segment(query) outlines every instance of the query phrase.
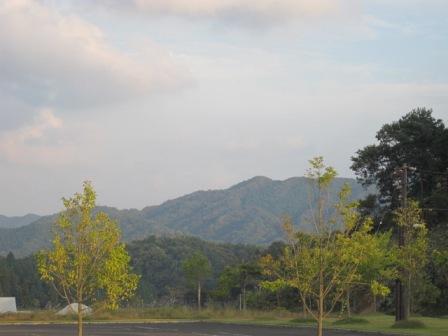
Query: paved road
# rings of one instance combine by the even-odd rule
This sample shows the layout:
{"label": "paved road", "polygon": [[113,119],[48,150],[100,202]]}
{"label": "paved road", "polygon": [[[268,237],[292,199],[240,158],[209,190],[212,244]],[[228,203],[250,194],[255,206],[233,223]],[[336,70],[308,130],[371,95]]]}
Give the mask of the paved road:
{"label": "paved road", "polygon": [[[213,323],[199,323],[165,323],[143,324],[132,323],[112,324],[95,324],[85,325],[85,336],[180,336],[315,336],[315,330],[311,328],[297,327],[298,328],[286,327],[256,326],[248,325],[227,324]],[[71,336],[76,335],[76,325],[65,325],[49,324],[47,325],[0,325],[0,336]],[[326,331],[325,336],[368,336],[381,335],[371,333],[367,334],[344,331]]]}

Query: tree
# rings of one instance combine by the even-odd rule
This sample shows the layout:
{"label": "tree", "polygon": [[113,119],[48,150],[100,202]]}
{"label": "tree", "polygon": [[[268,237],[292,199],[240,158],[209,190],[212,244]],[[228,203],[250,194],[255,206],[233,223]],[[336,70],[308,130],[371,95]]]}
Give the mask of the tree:
{"label": "tree", "polygon": [[125,245],[120,242],[120,231],[116,223],[103,212],[94,213],[96,194],[90,182],[84,182],[83,193],[77,193],[71,198],[62,200],[66,210],[60,214],[53,228],[53,234],[52,249],[45,251],[41,251],[38,255],[38,269],[42,279],[52,284],[61,297],[65,299],[68,304],[78,303],[78,335],[83,336],[83,303],[94,304],[100,307],[117,308],[120,301],[130,298],[134,293],[138,284],[139,276],[132,274],[129,265],[130,258],[125,249]]}
{"label": "tree", "polygon": [[405,312],[405,316],[410,316],[411,310],[411,304],[413,284],[413,280],[421,274],[428,261],[428,231],[425,223],[422,217],[422,211],[419,207],[417,201],[410,201],[407,208],[401,208],[395,211],[397,225],[402,228],[404,241],[403,246],[398,247],[398,254],[397,259],[399,267],[399,275],[401,280],[405,285],[404,306]]}
{"label": "tree", "polygon": [[[284,255],[283,251],[286,248],[283,245],[283,249],[281,252],[276,255],[269,254],[269,253],[260,258],[259,262],[264,278],[260,283],[261,288],[275,294],[277,299],[277,305],[280,306],[279,303],[280,299],[279,295],[281,291],[290,288],[297,288],[297,286],[294,286],[294,276],[286,266],[286,263],[284,259]],[[306,317],[306,309],[304,304],[302,304],[303,312],[303,316]]]}
{"label": "tree", "polygon": [[197,298],[198,310],[202,309],[201,308],[201,298],[202,284],[211,274],[211,267],[210,262],[206,256],[199,252],[195,252],[191,257],[187,259],[182,263],[182,267],[184,271],[186,277],[189,282],[196,285],[197,291]]}
{"label": "tree", "polygon": [[[448,157],[448,129],[441,119],[434,118],[430,109],[422,108],[416,108],[397,121],[384,125],[376,134],[377,143],[358,150],[352,159],[353,163],[351,167],[361,182],[366,185],[376,185],[379,192],[377,196],[371,196],[363,202],[363,209],[365,213],[374,217],[377,227],[384,229],[394,228],[396,241],[401,245],[402,241],[400,227],[397,223],[396,210],[400,208],[408,211],[405,201],[407,197],[418,201],[422,211],[420,215],[425,222],[428,230],[429,244],[433,249],[442,250],[447,249],[446,239],[439,239],[445,234],[448,223]],[[422,270],[427,272],[427,277],[443,291],[444,286],[438,269],[433,265]],[[399,303],[409,301],[406,297],[402,300],[397,300],[397,319],[410,310]],[[438,304],[438,310],[446,312],[447,303],[442,300]],[[402,195],[403,187],[407,192],[407,196]],[[398,293],[401,283],[397,281]],[[436,310],[432,303],[430,311]],[[398,181],[399,174],[403,180]],[[405,176],[401,175],[406,170]]]}
{"label": "tree", "polygon": [[325,166],[321,156],[310,161],[311,167],[307,175],[312,187],[312,191],[310,199],[310,220],[314,227],[313,233],[302,233],[295,230],[292,220],[286,218],[284,226],[287,237],[287,245],[284,251],[281,262],[282,267],[273,266],[272,270],[284,268],[282,272],[277,274],[279,276],[276,286],[288,285],[297,289],[302,303],[307,311],[318,323],[317,336],[323,336],[323,319],[330,314],[351,286],[361,279],[360,270],[368,255],[369,240],[375,239],[370,233],[372,226],[372,221],[361,217],[356,208],[357,204],[348,202],[349,190],[347,186],[341,190],[339,202],[331,207],[328,203],[329,189],[336,175],[336,171],[331,167]]}
{"label": "tree", "polygon": [[367,255],[364,261],[360,266],[361,279],[360,283],[361,287],[368,286],[373,299],[373,306],[375,312],[378,306],[377,301],[378,298],[384,298],[390,294],[390,288],[386,284],[397,277],[397,249],[392,246],[391,237],[391,230],[383,233],[378,233],[370,236],[371,239],[365,241],[367,251]]}
{"label": "tree", "polygon": [[237,291],[238,295],[240,295],[240,310],[246,310],[247,306],[247,290],[249,286],[253,287],[256,283],[257,278],[261,275],[261,268],[255,263],[243,263],[238,265],[226,267],[219,277],[216,295],[221,298],[230,297],[232,293]]}
{"label": "tree", "polygon": [[[389,213],[400,206],[400,190],[397,186],[397,180],[396,171],[406,165],[413,168],[408,175],[408,191],[409,197],[419,200],[422,207],[433,209],[447,208],[448,202],[448,145],[448,130],[441,119],[435,119],[432,115],[432,110],[423,108],[416,108],[397,121],[383,126],[376,134],[377,144],[367,146],[357,151],[356,155],[352,157],[352,169],[363,184],[368,185],[376,185],[379,191],[378,200],[380,205],[383,209],[379,215],[379,220],[383,219],[383,224],[393,225],[393,217]],[[446,212],[433,210],[424,214],[430,228],[448,222],[448,217]],[[371,207],[378,210],[377,206]]]}

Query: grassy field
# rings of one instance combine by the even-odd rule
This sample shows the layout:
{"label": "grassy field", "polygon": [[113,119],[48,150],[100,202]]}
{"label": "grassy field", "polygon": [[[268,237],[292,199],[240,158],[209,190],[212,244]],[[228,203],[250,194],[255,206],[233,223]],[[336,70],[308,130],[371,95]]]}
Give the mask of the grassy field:
{"label": "grassy field", "polygon": [[[118,321],[151,322],[160,321],[199,320],[229,323],[242,323],[291,326],[314,326],[314,320],[301,318],[294,313],[284,310],[278,310],[269,312],[249,310],[245,312],[233,309],[205,309],[199,311],[185,307],[167,308],[123,309],[116,311],[109,311],[101,312],[85,318],[86,321]],[[339,319],[335,317],[326,320],[326,328],[335,329],[382,332],[386,334],[427,335],[436,336],[448,336],[448,318],[415,317],[411,320],[418,323],[411,323],[408,327],[394,328],[394,317],[382,314],[355,315],[352,319]],[[52,323],[50,322],[69,323],[77,319],[73,316],[63,317],[55,315],[55,311],[44,311],[40,310],[14,314],[0,315],[0,323],[43,322]]]}
{"label": "grassy field", "polygon": [[344,323],[340,323],[335,319],[327,322],[328,328],[335,328],[348,329],[362,331],[378,331],[390,334],[426,335],[437,336],[448,336],[448,318],[413,317],[410,321],[417,321],[421,323],[412,323],[406,328],[400,328],[394,327],[394,318],[395,317],[381,314],[375,314],[373,315],[368,315],[358,316],[362,323],[355,321]]}

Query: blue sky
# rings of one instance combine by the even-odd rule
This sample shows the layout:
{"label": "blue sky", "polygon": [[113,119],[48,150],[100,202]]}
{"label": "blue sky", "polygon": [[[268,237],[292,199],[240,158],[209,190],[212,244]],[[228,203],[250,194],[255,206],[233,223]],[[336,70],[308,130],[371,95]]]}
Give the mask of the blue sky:
{"label": "blue sky", "polygon": [[344,176],[351,176],[350,159],[357,149],[374,142],[375,133],[385,123],[394,121],[415,107],[425,106],[434,109],[434,116],[448,121],[448,2],[439,0],[374,0],[134,0],[54,1],[11,0],[0,4],[0,179],[3,192],[0,196],[0,214],[15,215],[31,212],[45,214],[61,209],[60,198],[79,190],[83,180],[92,180],[99,194],[100,203],[123,208],[152,205],[200,189],[224,188],[255,175],[264,175],[277,180],[304,174],[308,159],[320,154]]}

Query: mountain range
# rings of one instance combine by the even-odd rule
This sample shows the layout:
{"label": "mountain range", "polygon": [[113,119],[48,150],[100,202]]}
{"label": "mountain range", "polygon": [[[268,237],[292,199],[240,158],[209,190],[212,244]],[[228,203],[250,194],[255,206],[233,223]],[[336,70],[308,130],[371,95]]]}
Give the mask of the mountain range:
{"label": "mountain range", "polygon": [[28,214],[24,216],[19,216],[9,217],[2,215],[0,215],[0,228],[16,228],[28,225],[40,218],[40,216],[35,214]]}
{"label": "mountain range", "polygon": [[[133,209],[120,210],[115,208],[101,206],[96,210],[106,212],[109,216],[118,221],[122,231],[124,241],[140,240],[152,234],[159,235],[190,235],[213,241],[249,244],[268,244],[283,237],[281,222],[283,216],[287,215],[292,217],[298,228],[305,231],[311,229],[305,219],[309,201],[309,183],[305,177],[295,177],[280,181],[258,176],[225,189],[217,190],[199,191],[165,202],[160,205],[146,207],[141,210]],[[0,254],[11,252],[18,256],[25,256],[49,246],[51,239],[51,227],[57,218],[57,214],[37,218],[28,224],[18,227],[8,228],[0,227]],[[353,179],[337,178],[330,189],[330,196],[334,201],[342,185],[347,183],[352,187],[352,199],[364,198],[371,190],[366,190]]]}

